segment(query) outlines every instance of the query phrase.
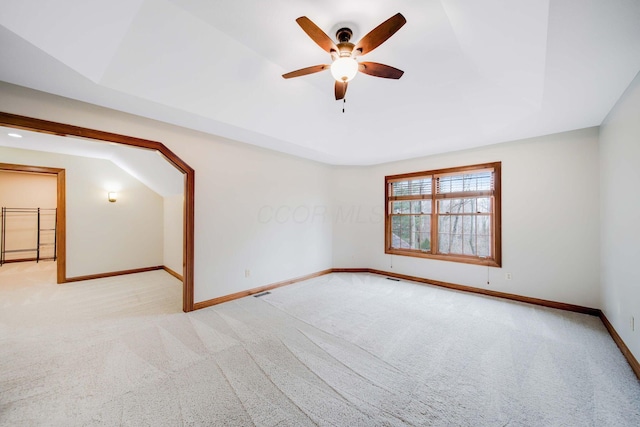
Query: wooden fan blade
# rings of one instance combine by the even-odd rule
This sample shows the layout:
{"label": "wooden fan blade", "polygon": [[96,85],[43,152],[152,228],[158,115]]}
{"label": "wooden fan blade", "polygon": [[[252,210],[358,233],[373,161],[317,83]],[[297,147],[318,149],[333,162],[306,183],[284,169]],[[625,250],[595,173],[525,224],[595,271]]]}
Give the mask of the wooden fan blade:
{"label": "wooden fan blade", "polygon": [[345,82],[336,81],[335,84],[335,100],[339,100],[344,98],[346,94],[348,84],[349,83]]}
{"label": "wooden fan blade", "polygon": [[393,79],[399,79],[404,73],[402,70],[383,64],[372,62],[359,62],[359,71],[372,76]]}
{"label": "wooden fan blade", "polygon": [[300,26],[315,43],[319,45],[322,49],[331,54],[333,50],[333,52],[338,52],[338,48],[331,38],[325,33],[315,24],[311,20],[305,16],[303,16],[296,19],[296,21]]}
{"label": "wooden fan blade", "polygon": [[367,34],[358,42],[353,51],[354,56],[359,55],[363,55],[371,51],[383,43],[400,29],[406,22],[406,20],[402,14],[398,13],[387,20],[375,28]]}
{"label": "wooden fan blade", "polygon": [[302,76],[319,72],[324,70],[330,68],[330,65],[317,65],[293,71],[282,75],[282,77],[286,79]]}

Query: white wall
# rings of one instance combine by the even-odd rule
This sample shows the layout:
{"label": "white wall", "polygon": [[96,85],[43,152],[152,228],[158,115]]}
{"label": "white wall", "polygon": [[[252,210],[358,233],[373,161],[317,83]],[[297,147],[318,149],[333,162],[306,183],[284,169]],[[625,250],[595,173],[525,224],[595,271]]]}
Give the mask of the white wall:
{"label": "white wall", "polygon": [[[599,282],[599,257],[598,130],[593,128],[443,155],[369,167],[331,167],[166,124],[1,83],[0,109],[13,113],[161,141],[196,170],[195,243],[195,302],[201,301],[334,267],[368,267],[528,296],[594,307],[600,307]],[[487,162],[503,161],[503,269],[496,269],[464,264],[386,255],[384,251],[383,199],[385,175]],[[503,279],[506,272],[513,273],[512,281]],[[250,277],[245,277],[245,270],[250,270]]]}
{"label": "white wall", "polygon": [[163,265],[169,268],[178,274],[183,275],[183,255],[184,195],[181,194],[164,197],[163,201],[164,215],[163,250]]}
{"label": "white wall", "polygon": [[[331,268],[331,222],[320,215],[321,211],[329,208],[331,196],[329,185],[331,167],[159,122],[7,84],[0,82],[0,110],[7,112],[158,141],[164,144],[195,169],[195,254],[194,295],[197,302],[304,275]],[[281,214],[278,218],[268,215],[270,209]],[[316,216],[306,215],[304,209],[315,210]],[[287,208],[299,216],[286,215]],[[245,277],[246,269],[250,270],[250,277]]]}
{"label": "white wall", "polygon": [[57,179],[55,174],[28,173],[11,171],[4,170],[0,170],[0,206],[18,208],[16,207],[33,208],[55,208],[57,203]]}
{"label": "white wall", "polygon": [[[324,215],[330,206],[329,176],[330,168],[316,163],[230,141],[201,141],[192,142],[193,149],[202,153],[201,158],[186,160],[196,171],[196,257],[197,280],[204,280],[215,293],[206,295],[202,281],[196,290],[196,300],[214,296],[225,295],[331,268],[331,223]],[[245,270],[250,270],[250,277],[245,277]]]}
{"label": "white wall", "polygon": [[[41,236],[40,258],[54,257],[54,246],[48,244],[53,242],[56,217],[55,212],[50,209],[56,209],[57,199],[57,180],[56,175],[4,171],[0,170],[0,206],[8,208],[41,208],[40,225]],[[28,252],[13,252],[5,253],[5,260],[32,259],[36,257],[36,250],[38,239],[38,220],[37,213],[14,212],[8,213],[5,225],[5,250],[16,250],[35,249]]]}
{"label": "white wall", "polygon": [[[66,189],[67,277],[71,277],[162,265],[163,202],[162,198],[108,160],[96,159],[67,155],[0,147],[0,161],[7,163],[62,168],[66,169]],[[118,202],[110,203],[107,199],[107,185],[118,186]]]}
{"label": "white wall", "polygon": [[[336,168],[333,185],[337,192],[335,209],[343,212],[334,218],[333,267],[365,267],[550,300],[576,304],[596,308],[600,306],[599,295],[598,128],[591,128],[526,140],[495,145],[479,149],[463,151],[364,168]],[[384,254],[384,177],[388,175],[475,164],[502,161],[502,217],[503,269],[450,262]],[[505,272],[512,272],[512,280],[505,280]],[[487,274],[491,282],[487,286]]]}
{"label": "white wall", "polygon": [[[604,121],[600,131],[601,199],[601,278],[603,311],[614,327],[636,358],[640,361],[640,270],[638,264],[640,260],[640,75],[638,75]],[[635,331],[631,330],[631,316],[635,317]]]}

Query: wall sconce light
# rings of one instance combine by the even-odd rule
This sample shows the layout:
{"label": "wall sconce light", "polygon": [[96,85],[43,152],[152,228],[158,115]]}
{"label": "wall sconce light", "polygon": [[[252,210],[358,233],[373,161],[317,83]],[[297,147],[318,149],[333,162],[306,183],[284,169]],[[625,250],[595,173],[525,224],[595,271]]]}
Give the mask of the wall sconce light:
{"label": "wall sconce light", "polygon": [[108,192],[108,201],[111,202],[116,202],[117,197],[117,193],[115,192]]}

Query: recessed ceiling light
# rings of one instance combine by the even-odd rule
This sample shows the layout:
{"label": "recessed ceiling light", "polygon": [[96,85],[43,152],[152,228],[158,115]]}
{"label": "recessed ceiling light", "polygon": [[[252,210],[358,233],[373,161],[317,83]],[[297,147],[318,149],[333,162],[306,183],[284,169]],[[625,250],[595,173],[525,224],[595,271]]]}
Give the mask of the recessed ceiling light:
{"label": "recessed ceiling light", "polygon": [[22,135],[15,133],[8,133],[8,136],[16,138],[22,138]]}

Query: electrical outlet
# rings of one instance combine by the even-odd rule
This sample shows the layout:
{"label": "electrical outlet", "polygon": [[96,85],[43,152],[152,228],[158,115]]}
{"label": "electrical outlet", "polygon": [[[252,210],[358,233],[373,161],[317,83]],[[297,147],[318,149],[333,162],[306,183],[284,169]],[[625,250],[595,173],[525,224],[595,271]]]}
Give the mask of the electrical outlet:
{"label": "electrical outlet", "polygon": [[512,274],[510,273],[505,273],[505,279],[507,280],[511,280],[512,278]]}
{"label": "electrical outlet", "polygon": [[245,277],[248,278],[251,276],[251,271],[249,269],[245,269]]}

